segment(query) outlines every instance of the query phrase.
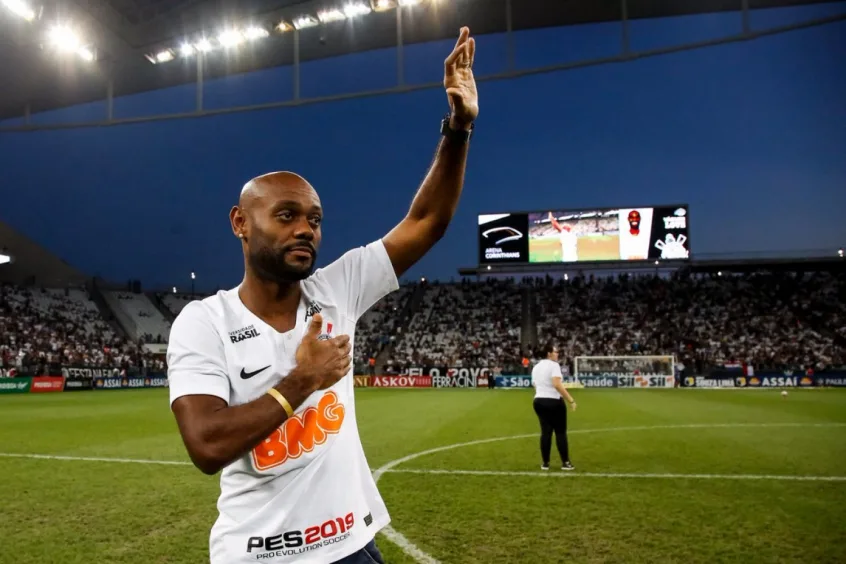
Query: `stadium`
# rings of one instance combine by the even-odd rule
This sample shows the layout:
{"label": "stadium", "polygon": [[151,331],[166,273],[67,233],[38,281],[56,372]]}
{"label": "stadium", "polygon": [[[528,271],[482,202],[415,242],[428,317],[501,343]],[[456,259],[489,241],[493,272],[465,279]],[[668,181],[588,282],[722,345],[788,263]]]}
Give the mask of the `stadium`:
{"label": "stadium", "polygon": [[[327,214],[318,267],[383,235],[406,213],[436,140],[431,121],[443,118],[443,66],[460,26],[469,26],[479,46],[480,117],[473,136],[462,203],[445,238],[355,322],[349,389],[355,388],[355,419],[368,466],[392,519],[375,537],[387,563],[604,562],[843,562],[846,558],[846,261],[842,211],[842,79],[831,78],[842,56],[846,3],[795,0],[562,2],[535,0],[271,0],[227,5],[202,0],[99,0],[87,2],[0,1],[0,62],[7,85],[0,93],[0,184],[4,190],[0,226],[0,562],[207,563],[223,479],[198,465],[169,406],[172,330],[196,303],[240,283],[242,257],[225,217],[245,180],[268,170],[298,169],[315,182]],[[580,406],[567,417],[573,472],[540,470],[532,374],[554,342],[565,386]],[[715,85],[725,66],[764,82],[755,100],[740,100],[730,85]],[[314,528],[327,546],[353,525],[351,514]],[[294,445],[309,453],[328,438],[278,440],[292,460]],[[252,326],[228,333],[232,344],[258,341],[259,331]],[[529,91],[539,114],[527,118],[512,111]],[[783,74],[787,92],[766,101],[774,86],[763,77]],[[740,108],[723,119],[707,112],[729,100]],[[252,549],[293,537],[251,536]],[[668,112],[680,127],[640,118]],[[795,173],[784,164],[790,154],[809,164]],[[275,561],[271,554],[247,549],[248,561]],[[724,129],[683,131],[722,120]],[[688,144],[702,160],[672,151]],[[647,145],[667,130],[661,149]],[[632,105],[617,96],[628,84]],[[541,115],[555,134],[536,128]],[[631,148],[607,140],[628,136]],[[564,93],[582,80],[584,93]],[[305,319],[322,310],[311,301]]]}

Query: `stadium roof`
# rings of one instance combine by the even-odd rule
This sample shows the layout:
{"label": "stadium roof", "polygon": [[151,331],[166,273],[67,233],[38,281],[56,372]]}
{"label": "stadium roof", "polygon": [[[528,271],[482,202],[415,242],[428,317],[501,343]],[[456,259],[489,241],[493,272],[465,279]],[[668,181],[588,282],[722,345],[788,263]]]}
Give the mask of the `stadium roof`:
{"label": "stadium roof", "polygon": [[[261,26],[270,36],[251,43],[248,49],[207,54],[203,67],[204,79],[295,63],[294,31],[280,32],[273,27],[285,20],[289,25],[302,16],[317,16],[319,11],[362,3],[373,7],[417,1],[419,5],[402,9],[401,39],[405,45],[454,37],[460,25],[469,25],[475,35],[517,30],[622,20],[623,0],[233,0],[226,2],[201,0],[6,0],[0,6],[0,62],[4,84],[0,92],[0,119],[24,115],[25,107],[31,113],[105,99],[110,80],[114,97],[197,81],[197,66],[191,57],[181,58],[177,50],[186,40],[195,43],[205,34],[211,37],[232,26]],[[349,53],[396,46],[398,37],[396,7],[298,30],[298,61],[308,61]],[[745,5],[753,9],[824,3],[837,0],[629,0],[625,3],[628,20],[739,10]],[[58,56],[47,40],[48,32],[58,24],[67,24],[80,39],[70,56]],[[159,53],[169,48],[175,60],[153,64],[144,55]],[[8,6],[16,6],[17,14]]]}

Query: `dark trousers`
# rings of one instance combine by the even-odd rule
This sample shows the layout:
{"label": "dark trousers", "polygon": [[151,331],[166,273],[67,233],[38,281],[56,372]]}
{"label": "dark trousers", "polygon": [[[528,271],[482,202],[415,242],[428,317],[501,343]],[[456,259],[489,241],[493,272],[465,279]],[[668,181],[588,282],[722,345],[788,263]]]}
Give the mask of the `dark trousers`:
{"label": "dark trousers", "polygon": [[563,464],[569,461],[567,430],[567,408],[562,399],[536,398],[532,403],[539,420],[541,428],[541,434],[540,445],[543,464],[548,465],[550,460],[552,437],[554,431],[556,439],[556,445]]}
{"label": "dark trousers", "polygon": [[335,564],[385,564],[381,554],[373,540],[372,539],[364,548],[336,562]]}

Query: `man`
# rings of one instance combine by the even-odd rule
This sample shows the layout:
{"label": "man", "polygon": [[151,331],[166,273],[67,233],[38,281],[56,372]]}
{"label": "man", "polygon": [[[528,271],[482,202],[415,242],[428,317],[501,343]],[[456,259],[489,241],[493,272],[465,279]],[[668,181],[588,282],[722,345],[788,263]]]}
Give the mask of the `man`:
{"label": "man", "polygon": [[369,470],[357,430],[351,366],[354,328],[359,317],[382,297],[398,288],[397,278],[414,264],[443,236],[453,216],[462,188],[470,133],[478,113],[477,92],[472,70],[476,44],[463,27],[456,46],[445,62],[444,83],[452,114],[442,124],[443,141],[406,217],[382,239],[349,252],[325,268],[313,272],[321,236],[322,208],[317,194],[304,178],[289,172],[270,173],[248,181],[229,217],[233,231],[240,240],[245,259],[245,275],[239,287],[187,305],[173,324],[168,351],[171,406],[188,453],[196,466],[208,475],[221,471],[220,515],[210,533],[211,564],[262,562],[281,563],[382,562],[373,537],[390,519]]}
{"label": "man", "polygon": [[559,233],[560,242],[562,251],[561,262],[578,262],[577,238],[576,234],[572,232],[572,227],[567,224],[560,224],[550,211],[549,218],[552,225]]}

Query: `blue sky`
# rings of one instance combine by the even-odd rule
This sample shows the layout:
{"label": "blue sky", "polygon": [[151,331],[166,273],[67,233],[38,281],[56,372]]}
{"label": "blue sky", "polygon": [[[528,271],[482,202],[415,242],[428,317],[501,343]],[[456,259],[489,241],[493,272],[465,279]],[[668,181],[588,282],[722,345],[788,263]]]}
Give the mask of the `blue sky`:
{"label": "blue sky", "polygon": [[[473,143],[463,199],[447,236],[408,275],[447,279],[476,261],[476,215],[481,212],[689,202],[692,246],[694,254],[829,249],[846,245],[846,76],[846,21],[752,41],[610,65],[479,84],[481,113]],[[271,170],[294,170],[312,181],[327,210],[320,264],[383,235],[403,217],[433,155],[446,102],[442,90],[429,91],[212,117],[97,128],[0,134],[0,165],[4,197],[0,218],[84,271],[117,281],[140,278],[146,287],[187,286],[190,271],[197,271],[199,288],[235,286],[243,273],[240,250],[226,219],[244,181]],[[612,54],[618,49],[619,26],[607,24],[517,33],[517,66],[525,68]],[[395,79],[395,52],[386,50],[305,64],[302,70],[302,95],[313,96],[390,86]],[[645,49],[722,36],[740,31],[739,13],[633,22],[632,49]],[[206,108],[266,102],[286,97],[291,90],[290,69],[281,68],[217,80],[206,85]],[[117,118],[193,109],[195,90],[189,86],[116,99]],[[410,82],[437,82],[452,41],[406,47],[406,79]],[[758,29],[846,11],[843,2],[807,8],[754,13],[753,26]],[[504,35],[478,37],[477,74],[503,71],[507,59]],[[33,116],[34,122],[92,120],[105,114],[103,102]]]}

